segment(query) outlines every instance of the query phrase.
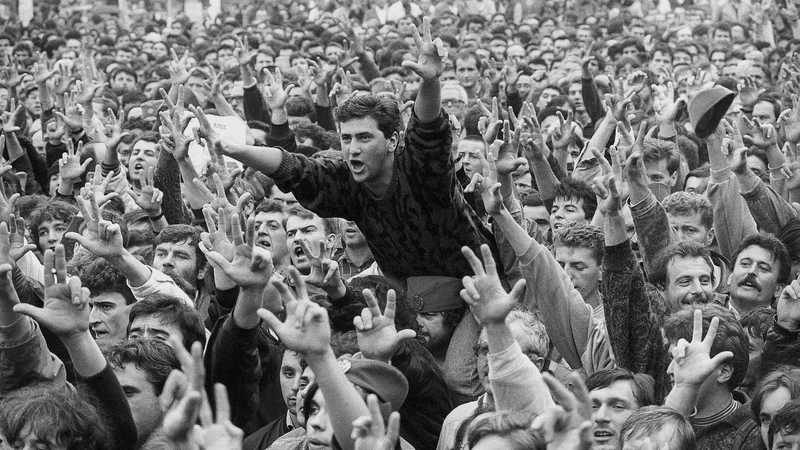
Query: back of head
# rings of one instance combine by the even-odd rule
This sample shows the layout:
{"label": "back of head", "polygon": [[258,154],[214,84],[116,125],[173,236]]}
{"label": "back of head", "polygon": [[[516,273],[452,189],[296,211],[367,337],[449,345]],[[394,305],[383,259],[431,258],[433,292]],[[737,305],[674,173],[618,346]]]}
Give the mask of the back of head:
{"label": "back of head", "polygon": [[154,295],[135,303],[130,310],[127,334],[131,337],[131,330],[135,319],[140,317],[151,316],[158,319],[164,324],[172,324],[177,326],[183,335],[182,344],[189,350],[194,342],[200,342],[204,348],[206,343],[205,328],[202,318],[196,309],[190,306],[180,299],[161,295]]}
{"label": "back of head", "polygon": [[734,355],[722,364],[730,364],[734,370],[727,382],[727,386],[731,391],[737,387],[745,377],[749,362],[749,338],[733,312],[721,306],[713,304],[705,304],[683,309],[672,314],[666,321],[664,325],[664,331],[668,340],[673,343],[685,338],[688,342],[692,341],[694,321],[694,310],[698,309],[702,312],[703,320],[703,335],[707,333],[711,320],[715,317],[719,318],[718,328],[710,353],[711,358],[724,351],[731,351]]}
{"label": "back of head", "polygon": [[103,416],[99,414],[95,406],[82,399],[76,391],[62,387],[40,387],[19,390],[0,404],[0,432],[7,442],[18,448],[17,443],[32,438],[46,444],[46,448],[59,448],[89,450],[104,450],[113,448],[111,431]]}
{"label": "back of head", "polygon": [[[669,450],[693,450],[695,446],[695,434],[691,424],[685,416],[674,409],[662,406],[647,406],[632,413],[625,422],[620,433],[620,447],[625,449],[625,444],[647,438],[654,440],[656,445],[668,445]],[[658,436],[671,436],[668,443],[658,441]]]}
{"label": "back of head", "polygon": [[631,389],[640,407],[655,405],[655,381],[650,375],[644,374],[635,374],[627,369],[619,368],[607,369],[597,371],[590,375],[586,382],[586,387],[589,392],[600,389],[606,388],[619,381],[626,381],[631,383]]}

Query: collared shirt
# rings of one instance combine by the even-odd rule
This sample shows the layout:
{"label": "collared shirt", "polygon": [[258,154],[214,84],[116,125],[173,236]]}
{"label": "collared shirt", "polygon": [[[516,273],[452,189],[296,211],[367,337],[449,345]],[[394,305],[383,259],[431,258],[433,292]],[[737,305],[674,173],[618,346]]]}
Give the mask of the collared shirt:
{"label": "collared shirt", "polygon": [[340,274],[343,280],[346,281],[366,270],[375,262],[374,258],[370,257],[360,266],[352,263],[348,258],[346,252],[344,252],[337,261],[339,268]]}

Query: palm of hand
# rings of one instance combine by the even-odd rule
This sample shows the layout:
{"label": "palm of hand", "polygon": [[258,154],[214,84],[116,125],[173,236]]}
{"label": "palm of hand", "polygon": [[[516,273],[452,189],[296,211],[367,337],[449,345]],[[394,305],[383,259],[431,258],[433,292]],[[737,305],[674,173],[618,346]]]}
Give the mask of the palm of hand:
{"label": "palm of hand", "polygon": [[227,261],[232,261],[235,255],[235,247],[231,241],[230,241],[222,230],[209,234],[209,239],[212,245],[214,251],[221,254]]}
{"label": "palm of hand", "polygon": [[98,227],[96,223],[89,222],[84,232],[88,241],[86,247],[90,252],[97,256],[107,258],[122,255],[123,245],[121,233],[113,233],[110,239],[101,239],[98,232]]}
{"label": "palm of hand", "polygon": [[498,159],[495,162],[498,174],[505,175],[513,173],[518,167],[516,154],[512,145],[504,145],[501,149],[498,155]]}
{"label": "palm of hand", "polygon": [[739,91],[740,99],[743,105],[752,105],[756,103],[758,98],[759,92],[755,87],[747,86],[743,86]]}
{"label": "palm of hand", "polygon": [[270,258],[265,260],[269,263],[262,269],[254,270],[250,267],[254,251],[250,245],[246,244],[242,244],[234,247],[234,255],[230,269],[224,273],[239,285],[246,286],[265,285],[269,280],[273,272],[273,266]]}
{"label": "palm of hand", "polygon": [[444,68],[444,64],[438,53],[436,46],[432,43],[426,43],[420,48],[420,52],[418,60],[418,64],[422,67],[418,74],[424,79],[432,79],[442,74]]}
{"label": "palm of hand", "polygon": [[358,344],[361,351],[369,358],[375,357],[381,360],[389,357],[395,353],[397,345],[397,337],[398,333],[394,321],[383,316],[372,318],[372,328],[364,331],[357,331]]}
{"label": "palm of hand", "polygon": [[47,326],[50,330],[59,335],[76,334],[82,333],[88,331],[90,323],[89,315],[90,311],[88,305],[84,304],[77,306],[72,304],[70,288],[65,284],[56,284],[46,288],[43,308],[49,320]]}
{"label": "palm of hand", "polygon": [[157,201],[153,201],[154,193],[154,188],[151,186],[143,186],[140,195],[134,197],[137,204],[146,212],[151,215],[157,214],[161,208],[161,203]]}
{"label": "palm of hand", "polygon": [[554,147],[561,149],[568,147],[571,139],[572,135],[571,129],[564,130],[558,127],[554,132],[553,138],[555,138],[553,143]]}
{"label": "palm of hand", "polygon": [[[331,330],[326,311],[317,305],[312,303],[308,308],[321,308],[320,314],[324,316],[324,320],[317,321],[309,324],[303,327],[295,325],[296,318],[293,311],[288,315],[284,326],[279,335],[288,348],[303,354],[315,353],[320,354],[326,352],[330,347]],[[310,299],[303,301],[311,303]]]}
{"label": "palm of hand", "polygon": [[224,424],[213,424],[200,429],[196,430],[195,441],[199,443],[204,450],[225,450],[241,448],[242,442],[242,435],[231,434],[230,429]]}
{"label": "palm of hand", "polygon": [[268,87],[270,93],[268,103],[268,104],[272,110],[279,109],[285,106],[288,99],[288,96],[281,85],[275,84]]}
{"label": "palm of hand", "polygon": [[681,361],[673,360],[675,384],[698,383],[702,383],[707,377],[709,370],[713,370],[714,366],[711,361],[708,351],[702,351],[697,343],[692,343],[686,349],[685,357]]}
{"label": "palm of hand", "polygon": [[61,178],[63,179],[74,180],[78,178],[83,175],[84,169],[81,164],[79,156],[70,156],[65,164],[62,165],[60,169]]}
{"label": "palm of hand", "polygon": [[786,138],[789,142],[796,143],[800,142],[800,121],[796,120],[789,120],[784,126],[784,133]]}
{"label": "palm of hand", "polygon": [[800,162],[797,161],[789,163],[789,167],[792,172],[792,176],[787,179],[786,185],[789,190],[794,190],[800,188]]}
{"label": "palm of hand", "polygon": [[499,319],[504,321],[508,314],[515,305],[514,301],[505,291],[497,277],[478,277],[475,281],[475,286],[480,296],[480,301],[472,308],[475,315],[484,323]]}

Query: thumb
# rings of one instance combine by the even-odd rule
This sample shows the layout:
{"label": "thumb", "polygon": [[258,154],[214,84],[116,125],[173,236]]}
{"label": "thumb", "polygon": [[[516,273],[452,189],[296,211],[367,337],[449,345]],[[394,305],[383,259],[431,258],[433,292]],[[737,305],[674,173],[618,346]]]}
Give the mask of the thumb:
{"label": "thumb", "polygon": [[71,239],[79,243],[83,247],[88,249],[91,245],[91,241],[80,234],[75,232],[68,232],[63,236],[67,239]]}
{"label": "thumb", "polygon": [[279,330],[282,330],[283,323],[270,311],[264,308],[260,308],[257,312],[258,316],[264,320],[270,328],[274,331],[280,336]]}
{"label": "thumb", "polygon": [[525,292],[526,282],[525,278],[518,280],[509,293],[509,296],[513,299],[518,303],[522,300]]}
{"label": "thumb", "polygon": [[48,318],[44,309],[36,307],[32,305],[24,303],[20,303],[13,306],[13,311],[19,314],[22,314],[30,317],[35,320],[42,325],[46,325],[48,321]]}
{"label": "thumb", "polygon": [[715,367],[719,367],[722,364],[727,360],[733,357],[733,352],[729,351],[724,351],[714,356],[711,360]]}
{"label": "thumb", "polygon": [[399,342],[410,339],[414,339],[416,336],[416,332],[413,330],[409,329],[405,329],[400,331],[397,333],[397,341]]}
{"label": "thumb", "polygon": [[794,202],[793,201],[792,206],[795,210],[798,216],[800,216],[800,203],[796,202]]}
{"label": "thumb", "polygon": [[419,73],[422,69],[422,68],[417,62],[413,61],[403,61],[401,66],[408,68],[417,73]]}
{"label": "thumb", "polygon": [[85,171],[91,163],[93,159],[93,158],[89,157],[91,158],[87,158],[81,166],[81,168]]}

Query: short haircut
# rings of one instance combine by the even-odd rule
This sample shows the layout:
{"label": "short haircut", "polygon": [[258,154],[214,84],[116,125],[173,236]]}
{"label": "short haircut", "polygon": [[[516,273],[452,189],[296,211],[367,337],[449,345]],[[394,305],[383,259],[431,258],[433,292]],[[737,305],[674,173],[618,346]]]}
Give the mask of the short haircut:
{"label": "short haircut", "polygon": [[[286,211],[286,219],[296,216],[306,220],[311,220],[318,216],[313,212],[297,204],[290,206]],[[321,218],[323,225],[325,235],[336,234],[337,226],[337,219],[331,218]],[[286,222],[284,222],[284,227],[286,230]]]}
{"label": "short haircut", "polygon": [[483,439],[492,436],[498,436],[503,438],[506,444],[505,450],[529,450],[546,449],[546,444],[538,434],[529,429],[534,417],[531,412],[513,411],[502,411],[485,413],[478,416],[471,422],[467,431],[467,448],[472,448]]}
{"label": "short haircut", "polygon": [[554,247],[575,247],[591,249],[597,264],[601,264],[604,256],[605,242],[603,231],[599,228],[588,223],[580,223],[574,222],[568,224],[555,235],[554,240]]}
{"label": "short haircut", "polygon": [[659,252],[654,259],[651,266],[650,281],[653,285],[661,287],[666,287],[669,279],[668,274],[668,268],[671,261],[676,257],[689,258],[701,258],[708,264],[712,279],[714,279],[714,264],[711,258],[709,249],[704,245],[689,241],[682,241],[671,244]]}
{"label": "short haircut", "polygon": [[676,216],[688,216],[700,213],[701,224],[709,231],[713,226],[713,209],[709,200],[706,196],[696,193],[679,191],[669,195],[662,201],[662,205],[667,213]]}
{"label": "short haircut", "polygon": [[678,342],[681,338],[691,342],[693,334],[694,311],[698,309],[703,313],[703,334],[707,333],[711,320],[715,317],[719,317],[719,324],[710,353],[711,358],[724,351],[731,351],[734,355],[724,362],[733,366],[733,372],[727,383],[728,388],[732,391],[739,385],[746,375],[749,362],[749,338],[733,312],[721,306],[713,304],[703,304],[680,310],[674,313],[665,321],[664,328],[665,335],[670,342]]}
{"label": "short haircut", "polygon": [[96,297],[100,295],[111,293],[121,294],[125,301],[126,305],[130,305],[136,302],[136,298],[127,283],[127,279],[119,270],[112,266],[103,258],[98,258],[79,270],[79,276],[82,286],[89,289],[91,297]]}
{"label": "short haircut", "polygon": [[110,76],[110,80],[115,80],[119,74],[124,73],[130,75],[134,79],[134,83],[138,81],[138,76],[134,70],[126,66],[121,65],[113,70]]}
{"label": "short haircut", "polygon": [[42,223],[54,220],[59,220],[69,225],[72,219],[78,212],[78,207],[59,200],[52,199],[37,206],[27,218],[27,224],[31,239],[38,245],[39,228]]}
{"label": "short haircut", "polygon": [[136,303],[132,307],[129,314],[129,321],[126,334],[130,336],[131,325],[136,317],[152,316],[161,320],[167,324],[176,324],[183,334],[183,346],[189,350],[194,342],[200,342],[204,348],[206,341],[204,322],[196,309],[186,304],[183,300],[173,297],[158,295],[154,295]]}
{"label": "short haircut", "polygon": [[582,200],[584,215],[586,220],[591,220],[595,213],[597,206],[597,198],[589,184],[579,180],[571,179],[563,179],[556,188],[555,198],[562,197],[567,199]]}
{"label": "short haircut", "polygon": [[110,426],[97,407],[83,399],[77,391],[62,386],[42,385],[41,386],[13,391],[12,395],[0,404],[0,431],[7,442],[12,443],[29,435],[34,436],[39,440],[69,449],[94,450],[109,450],[113,448]]}
{"label": "short haircut", "polygon": [[648,140],[645,144],[643,155],[643,159],[645,163],[658,163],[661,161],[667,161],[667,170],[670,175],[676,172],[680,166],[680,154],[675,143],[669,141],[659,140]]}
{"label": "short haircut", "polygon": [[768,233],[755,233],[744,238],[738,250],[731,259],[734,266],[742,252],[749,247],[753,246],[762,248],[770,252],[774,260],[779,264],[778,277],[778,283],[785,285],[790,282],[791,272],[791,258],[785,244],[772,234]]}
{"label": "short haircut", "polygon": [[[201,237],[202,229],[194,226],[182,224],[176,224],[165,227],[157,236],[154,243],[155,247],[163,243],[180,243],[185,241],[195,249],[196,261],[196,270],[198,273],[203,270],[206,264],[206,256],[199,250],[198,246],[201,241]],[[185,280],[192,283],[196,280]]]}
{"label": "short haircut", "polygon": [[654,47],[654,48],[651,53],[651,56],[655,56],[656,53],[660,53],[669,56],[670,61],[672,61],[673,57],[673,52],[671,48],[667,45],[663,44],[659,44]]}
{"label": "short haircut", "polygon": [[281,202],[276,200],[268,199],[264,199],[256,208],[253,214],[254,215],[261,213],[269,213],[278,212],[282,214],[286,214],[286,206]]}
{"label": "short haircut", "polygon": [[800,398],[800,368],[787,366],[776,369],[765,376],[760,380],[755,389],[750,406],[753,418],[757,423],[761,424],[762,420],[761,415],[761,408],[764,396],[768,395],[782,387],[788,390],[792,400]]}
{"label": "short haircut", "polygon": [[519,324],[525,331],[525,338],[528,344],[536,350],[537,355],[546,358],[550,350],[550,340],[544,324],[533,311],[517,307],[510,312],[506,319],[506,324]]}
{"label": "short haircut", "polygon": [[457,71],[457,65],[459,60],[465,60],[472,59],[476,62],[476,66],[480,71],[481,62],[480,64],[480,59],[477,54],[473,51],[469,50],[461,50],[456,54],[456,58],[454,60],[454,67]]}
{"label": "short haircut", "polygon": [[773,323],[773,319],[776,311],[770,307],[761,307],[752,310],[740,318],[740,323],[750,337],[766,340],[767,334]]}
{"label": "short haircut", "polygon": [[586,382],[586,387],[589,392],[600,389],[606,388],[618,381],[627,381],[631,383],[631,389],[639,407],[655,405],[655,381],[650,375],[644,374],[635,374],[627,369],[619,368],[605,369],[597,371],[590,375]]}
{"label": "short haircut", "polygon": [[669,426],[673,426],[674,430],[669,447],[672,450],[695,450],[695,434],[691,424],[685,416],[676,410],[663,406],[646,406],[632,413],[625,422],[620,432],[620,447],[624,447],[625,441],[652,436]]}
{"label": "short haircut", "polygon": [[136,368],[143,370],[146,374],[146,378],[154,387],[156,395],[160,395],[172,370],[180,370],[181,366],[174,349],[165,343],[152,339],[129,339],[111,346],[104,351],[108,363],[115,369],[124,369],[126,364],[134,364]]}
{"label": "short haircut", "polygon": [[800,432],[800,400],[793,400],[785,405],[773,418],[770,424],[768,434],[769,448],[773,448],[774,438],[778,433],[785,434],[794,434]]}
{"label": "short haircut", "polygon": [[335,110],[336,120],[342,123],[355,119],[359,119],[369,117],[376,121],[378,128],[383,134],[386,139],[390,138],[393,134],[400,131],[401,121],[400,111],[395,101],[384,97],[368,94],[353,97],[347,100]]}

